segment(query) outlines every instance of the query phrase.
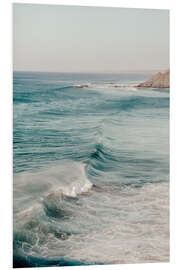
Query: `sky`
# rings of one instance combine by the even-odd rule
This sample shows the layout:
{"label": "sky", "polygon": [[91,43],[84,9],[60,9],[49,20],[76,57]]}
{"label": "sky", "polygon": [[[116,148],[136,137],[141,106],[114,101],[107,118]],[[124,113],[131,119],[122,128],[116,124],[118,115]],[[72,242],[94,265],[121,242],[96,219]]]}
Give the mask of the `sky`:
{"label": "sky", "polygon": [[87,72],[114,73],[136,71],[140,71],[165,70],[169,68],[169,10],[140,9],[93,7],[67,6],[55,5],[21,4],[13,4],[13,70],[18,71],[37,71],[60,72]]}

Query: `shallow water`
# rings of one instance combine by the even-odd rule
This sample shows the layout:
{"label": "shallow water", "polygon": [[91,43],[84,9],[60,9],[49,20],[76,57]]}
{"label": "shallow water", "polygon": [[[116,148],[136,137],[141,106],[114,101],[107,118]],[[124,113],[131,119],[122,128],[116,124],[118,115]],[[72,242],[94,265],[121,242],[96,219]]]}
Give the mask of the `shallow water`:
{"label": "shallow water", "polygon": [[[169,260],[169,106],[169,89],[136,89],[134,85],[149,78],[149,74],[87,74],[37,73],[15,72],[14,77],[14,180],[14,266],[20,267],[25,266],[74,265],[153,262],[164,262]],[[88,88],[74,88],[74,85],[88,84]],[[112,83],[123,86],[115,89]]]}

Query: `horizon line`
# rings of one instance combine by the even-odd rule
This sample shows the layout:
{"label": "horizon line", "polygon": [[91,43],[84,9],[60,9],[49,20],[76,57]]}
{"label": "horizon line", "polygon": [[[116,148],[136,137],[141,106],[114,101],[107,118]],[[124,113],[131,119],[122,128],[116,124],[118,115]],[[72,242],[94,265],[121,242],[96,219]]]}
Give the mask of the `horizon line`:
{"label": "horizon line", "polygon": [[112,71],[51,71],[45,70],[47,71],[39,70],[13,70],[13,72],[27,72],[34,73],[32,72],[43,73],[82,73],[87,74],[85,73],[92,74],[112,74],[129,73],[146,73],[157,72],[170,70],[170,67],[165,67],[167,68],[157,69],[144,69],[132,70],[128,70]]}

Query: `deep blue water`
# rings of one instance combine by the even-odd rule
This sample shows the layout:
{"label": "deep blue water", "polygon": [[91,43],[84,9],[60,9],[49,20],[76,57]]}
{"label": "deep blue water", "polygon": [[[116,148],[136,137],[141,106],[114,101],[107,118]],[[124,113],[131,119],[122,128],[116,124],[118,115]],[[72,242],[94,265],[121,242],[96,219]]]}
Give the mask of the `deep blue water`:
{"label": "deep blue water", "polygon": [[[13,89],[13,110],[14,196],[14,266],[18,267],[60,265],[78,265],[166,261],[169,257],[169,215],[168,191],[169,169],[169,89],[136,89],[134,85],[149,78],[150,74],[99,74],[14,72]],[[88,84],[88,88],[75,88],[74,85]],[[114,84],[122,86],[115,89]]]}

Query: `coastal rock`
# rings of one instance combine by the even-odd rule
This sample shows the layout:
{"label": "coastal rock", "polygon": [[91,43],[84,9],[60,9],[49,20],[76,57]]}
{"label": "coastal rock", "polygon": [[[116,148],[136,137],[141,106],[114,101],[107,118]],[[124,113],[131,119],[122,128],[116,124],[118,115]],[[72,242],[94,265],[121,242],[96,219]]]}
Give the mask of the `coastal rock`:
{"label": "coastal rock", "polygon": [[169,70],[165,72],[159,72],[154,75],[148,80],[146,82],[140,83],[140,84],[136,86],[139,87],[143,87],[160,88],[169,88],[170,86],[170,72]]}
{"label": "coastal rock", "polygon": [[87,88],[89,86],[87,85],[76,85],[73,87],[78,88]]}

